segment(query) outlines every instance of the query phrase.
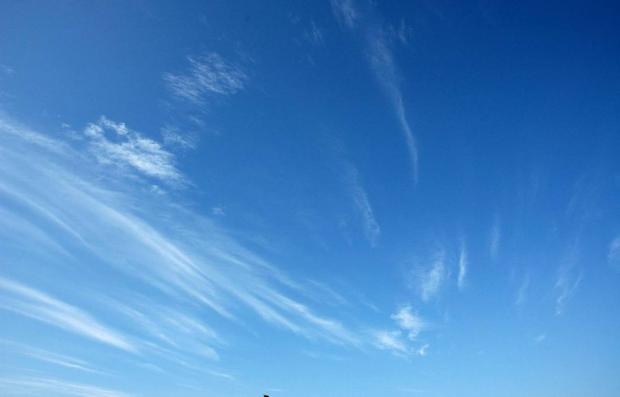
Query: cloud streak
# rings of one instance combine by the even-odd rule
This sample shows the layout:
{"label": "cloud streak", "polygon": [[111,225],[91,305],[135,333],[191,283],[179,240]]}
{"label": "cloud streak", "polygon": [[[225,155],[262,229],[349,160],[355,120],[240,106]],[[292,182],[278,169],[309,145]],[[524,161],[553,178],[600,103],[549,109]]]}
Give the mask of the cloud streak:
{"label": "cloud streak", "polygon": [[372,333],[377,348],[388,351],[398,356],[425,356],[431,344],[425,343],[420,346],[416,347],[415,344],[420,333],[428,329],[429,324],[416,313],[414,313],[410,305],[403,306],[390,316],[396,325],[398,329],[377,330]]}
{"label": "cloud streak", "polygon": [[55,353],[42,349],[35,348],[30,346],[23,345],[13,342],[4,340],[0,340],[0,344],[12,349],[23,355],[42,361],[68,368],[90,373],[97,373],[102,374],[103,372],[93,368],[89,364],[83,360],[72,357],[62,354]]}
{"label": "cloud streak", "polygon": [[410,305],[404,306],[395,313],[390,316],[397,324],[400,328],[406,331],[409,339],[415,340],[420,332],[424,330],[427,326],[426,322],[416,313],[413,313]]}
{"label": "cloud streak", "polygon": [[468,264],[469,266],[467,248],[464,241],[461,241],[458,260],[458,268],[457,285],[459,290],[463,290],[466,285],[466,278],[468,270]]}
{"label": "cloud streak", "polygon": [[414,276],[415,286],[419,293],[422,301],[427,302],[436,297],[442,286],[446,278],[446,255],[444,249],[440,249],[436,251],[429,264],[423,266],[419,266],[414,269]]}
{"label": "cloud streak", "polygon": [[348,29],[354,31],[359,31],[367,51],[367,58],[370,67],[391,104],[402,134],[405,141],[410,160],[410,167],[414,184],[417,184],[419,176],[419,153],[417,141],[412,129],[405,107],[402,91],[400,85],[401,79],[392,49],[390,47],[389,34],[383,29],[379,23],[373,22],[373,18],[363,14],[354,0],[331,0],[332,10],[337,20]]}
{"label": "cloud streak", "polygon": [[69,382],[51,378],[0,378],[0,391],[3,390],[9,395],[19,394],[52,395],[50,394],[58,395],[82,397],[130,397],[131,395],[124,392],[78,383]]}
{"label": "cloud streak", "polygon": [[4,278],[0,278],[0,308],[14,312],[65,330],[129,352],[137,352],[136,346],[118,332],[102,324],[86,312],[56,299],[44,293],[21,284]]}
{"label": "cloud streak", "polygon": [[609,246],[607,257],[609,265],[616,270],[620,271],[620,236],[618,236],[612,240]]}
{"label": "cloud streak", "polygon": [[189,65],[189,70],[185,73],[181,74],[169,73],[164,74],[163,78],[170,91],[176,96],[195,104],[202,104],[209,95],[221,95],[225,96],[232,95],[244,89],[248,77],[244,71],[237,65],[226,60],[217,53],[209,53],[204,55],[190,56],[187,58]]}
{"label": "cloud streak", "polygon": [[556,280],[554,286],[554,291],[556,298],[555,311],[555,315],[562,315],[566,308],[568,302],[576,292],[583,278],[583,272],[578,266],[578,246],[576,242],[566,254],[563,262],[558,268]]}
{"label": "cloud streak", "polygon": [[501,237],[501,228],[499,216],[496,215],[493,222],[490,233],[489,244],[489,254],[492,260],[496,260],[498,256],[500,247]]}
{"label": "cloud streak", "polygon": [[359,13],[356,8],[353,0],[331,0],[332,11],[338,20],[349,29],[353,29],[356,25],[358,21],[359,17]]}
{"label": "cloud streak", "polygon": [[91,151],[101,163],[119,167],[127,167],[143,175],[169,182],[180,182],[183,178],[174,165],[174,155],[168,151],[159,143],[143,136],[139,133],[130,129],[123,123],[117,123],[103,116],[98,121],[88,124],[84,131],[84,135],[88,140]]}
{"label": "cloud streak", "polygon": [[405,355],[409,353],[409,349],[402,337],[402,332],[398,330],[392,331],[380,330],[382,331],[376,331],[374,335],[376,342],[376,346],[380,349],[390,351],[398,354]]}
{"label": "cloud streak", "polygon": [[399,83],[400,80],[393,54],[386,39],[383,30],[375,33],[368,33],[370,64],[384,91],[391,103],[404,138],[410,159],[410,167],[414,183],[417,184],[419,177],[419,158],[417,142],[406,113],[403,96]]}
{"label": "cloud streak", "polygon": [[[80,280],[80,272],[75,274],[79,294],[97,302],[91,313],[17,281],[3,279],[1,284],[3,308],[129,353],[137,352],[148,357],[160,357],[175,365],[191,368],[198,359],[219,360],[221,348],[226,345],[215,328],[207,324],[204,318],[213,318],[215,323],[228,322],[245,327],[245,318],[258,317],[268,324],[308,339],[355,348],[373,344],[364,333],[325,314],[317,292],[294,281],[270,262],[246,247],[210,218],[197,214],[177,202],[151,192],[149,181],[100,178],[103,169],[62,142],[49,139],[4,118],[0,130],[4,144],[0,149],[0,180],[1,210],[11,213],[16,206],[21,208],[20,217],[50,238],[49,243],[71,253],[66,259],[75,266],[94,267],[111,280],[120,280],[114,300],[87,280]],[[31,259],[28,266],[29,273],[41,270],[43,265],[64,277],[59,257],[52,251],[44,251],[44,261]],[[132,133],[126,125],[105,119],[91,124],[123,137]],[[0,243],[4,247],[18,246],[17,238],[32,238],[36,233],[27,228],[24,235],[10,235]],[[102,323],[97,313],[103,309],[112,324],[123,324],[123,334]],[[158,297],[140,296],[123,286],[127,283]],[[370,206],[360,191],[360,207]],[[8,261],[11,250],[2,250],[2,259]],[[29,161],[34,155],[39,159],[37,165]],[[368,217],[375,219],[369,208]]]}
{"label": "cloud streak", "polygon": [[375,217],[374,212],[366,192],[361,182],[359,172],[351,163],[345,163],[345,178],[346,184],[355,205],[355,207],[360,216],[362,223],[365,236],[372,248],[376,246],[381,233],[381,229]]}
{"label": "cloud streak", "polygon": [[530,283],[530,278],[529,274],[526,274],[521,283],[517,291],[516,297],[515,300],[515,305],[520,306],[524,304],[527,300],[527,296]]}
{"label": "cloud streak", "polygon": [[554,288],[556,295],[556,301],[555,314],[560,315],[564,313],[568,301],[570,300],[577,290],[582,280],[583,276],[581,272],[575,274],[573,269],[561,268],[555,283]]}

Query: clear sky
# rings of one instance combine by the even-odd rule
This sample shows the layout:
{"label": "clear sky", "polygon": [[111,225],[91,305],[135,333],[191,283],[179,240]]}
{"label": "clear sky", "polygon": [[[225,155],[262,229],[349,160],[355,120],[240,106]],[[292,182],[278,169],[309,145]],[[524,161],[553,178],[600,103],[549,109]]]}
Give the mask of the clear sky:
{"label": "clear sky", "polygon": [[620,9],[618,2],[372,1],[220,1],[0,1],[0,395],[5,396],[180,397],[311,396],[615,397],[620,395]]}

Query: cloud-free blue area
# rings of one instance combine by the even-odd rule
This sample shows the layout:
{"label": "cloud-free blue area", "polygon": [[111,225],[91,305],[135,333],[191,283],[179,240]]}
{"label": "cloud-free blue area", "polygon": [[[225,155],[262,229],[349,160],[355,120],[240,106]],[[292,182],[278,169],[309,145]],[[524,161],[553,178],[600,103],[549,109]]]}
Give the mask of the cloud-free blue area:
{"label": "cloud-free blue area", "polygon": [[320,2],[3,2],[0,11],[0,394],[60,396],[330,396],[617,396],[620,391],[620,313],[616,307],[620,299],[620,7],[612,2],[394,2],[336,0]]}

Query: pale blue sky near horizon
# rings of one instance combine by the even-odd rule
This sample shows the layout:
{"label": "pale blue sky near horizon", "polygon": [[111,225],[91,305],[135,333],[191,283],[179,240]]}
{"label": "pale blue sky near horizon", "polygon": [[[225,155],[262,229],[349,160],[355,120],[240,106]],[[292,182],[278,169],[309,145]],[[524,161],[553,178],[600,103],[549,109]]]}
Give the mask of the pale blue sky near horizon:
{"label": "pale blue sky near horizon", "polygon": [[270,396],[619,396],[620,387],[620,127],[620,6],[615,2],[487,2],[328,0],[324,1],[218,1],[0,2],[0,395],[7,396]]}

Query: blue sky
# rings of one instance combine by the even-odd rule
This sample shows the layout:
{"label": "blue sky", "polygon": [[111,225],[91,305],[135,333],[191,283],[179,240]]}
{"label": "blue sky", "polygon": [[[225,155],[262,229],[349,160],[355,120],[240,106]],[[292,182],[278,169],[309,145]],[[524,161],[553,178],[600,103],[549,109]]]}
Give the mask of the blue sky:
{"label": "blue sky", "polygon": [[430,396],[617,396],[620,392],[620,155],[620,7],[612,2],[517,2],[379,2],[359,0],[324,1],[212,2],[3,2],[0,6],[0,383],[0,395],[125,397],[132,396]]}

